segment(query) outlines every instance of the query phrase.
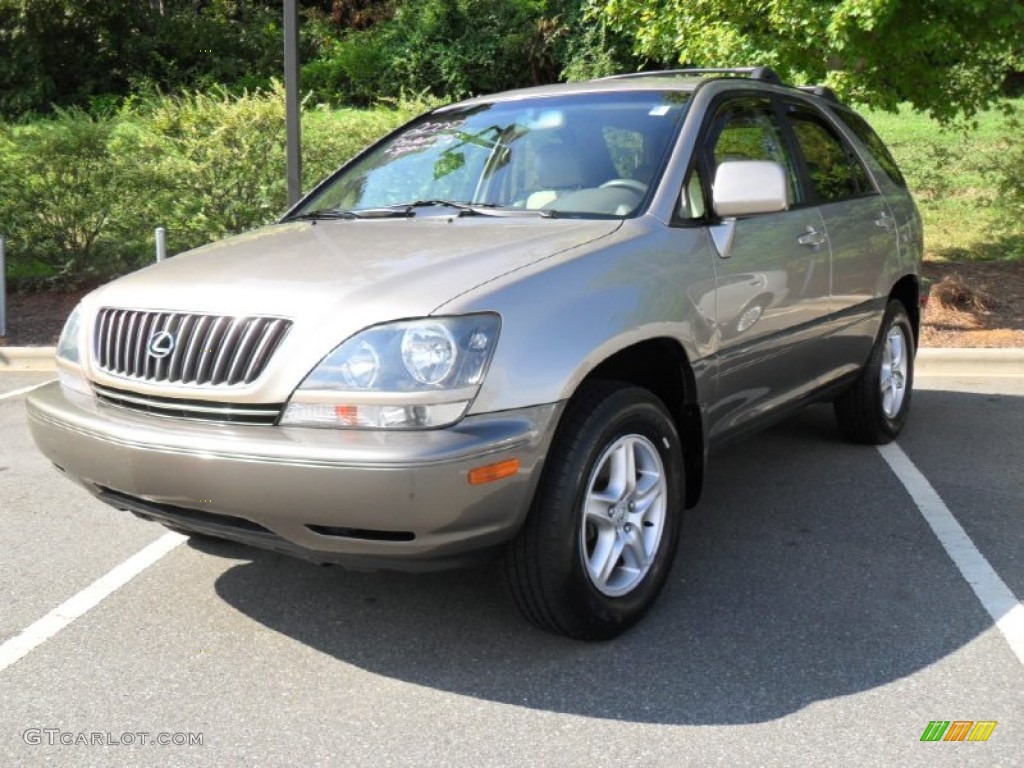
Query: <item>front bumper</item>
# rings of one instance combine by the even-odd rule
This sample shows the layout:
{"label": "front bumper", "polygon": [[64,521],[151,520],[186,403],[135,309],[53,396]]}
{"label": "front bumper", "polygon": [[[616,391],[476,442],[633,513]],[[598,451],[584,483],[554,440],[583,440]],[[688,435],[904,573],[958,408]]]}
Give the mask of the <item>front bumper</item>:
{"label": "front bumper", "polygon": [[[513,536],[526,516],[560,410],[558,404],[473,416],[448,429],[400,432],[357,431],[200,423],[143,414],[105,405],[52,384],[35,391],[28,400],[29,427],[40,450],[65,473],[109,504],[185,530],[213,535],[325,563],[338,563],[354,567],[423,570],[456,565],[484,557]],[[511,458],[520,460],[520,470],[511,477],[477,486],[468,483],[469,470]]]}

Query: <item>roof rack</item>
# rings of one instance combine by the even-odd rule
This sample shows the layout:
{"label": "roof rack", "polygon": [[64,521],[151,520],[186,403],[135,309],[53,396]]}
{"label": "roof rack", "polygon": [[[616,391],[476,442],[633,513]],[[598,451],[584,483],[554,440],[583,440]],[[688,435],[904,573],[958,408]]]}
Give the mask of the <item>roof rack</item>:
{"label": "roof rack", "polygon": [[629,73],[609,76],[601,79],[623,79],[664,76],[681,76],[713,74],[718,75],[744,75],[754,80],[759,80],[775,84],[784,85],[783,81],[775,71],[767,67],[757,67],[725,68],[692,68]]}
{"label": "roof rack", "polygon": [[798,90],[810,93],[836,103],[841,103],[835,92],[830,87],[819,85],[808,85],[806,86],[797,86]]}

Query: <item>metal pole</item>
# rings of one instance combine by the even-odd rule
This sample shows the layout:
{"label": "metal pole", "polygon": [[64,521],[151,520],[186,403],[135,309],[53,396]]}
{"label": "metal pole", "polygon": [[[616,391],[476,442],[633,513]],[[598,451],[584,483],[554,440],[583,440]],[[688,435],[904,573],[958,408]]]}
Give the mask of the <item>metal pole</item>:
{"label": "metal pole", "polygon": [[286,145],[288,200],[289,207],[301,198],[300,105],[298,14],[297,0],[284,0],[284,58],[286,113]]}
{"label": "metal pole", "polygon": [[6,336],[6,278],[5,255],[5,238],[0,235],[0,337]]}
{"label": "metal pole", "polygon": [[162,227],[157,227],[155,231],[156,261],[159,262],[165,260],[167,256],[166,228]]}

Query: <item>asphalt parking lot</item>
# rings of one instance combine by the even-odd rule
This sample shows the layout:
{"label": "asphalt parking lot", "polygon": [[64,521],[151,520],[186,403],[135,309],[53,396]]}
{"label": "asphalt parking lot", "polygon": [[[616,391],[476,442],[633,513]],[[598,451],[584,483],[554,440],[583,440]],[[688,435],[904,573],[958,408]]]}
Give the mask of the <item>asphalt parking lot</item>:
{"label": "asphalt parking lot", "polygon": [[[838,439],[828,407],[816,407],[713,458],[703,502],[688,515],[672,579],[654,611],[639,627],[613,643],[588,645],[544,635],[521,621],[491,568],[418,576],[322,568],[230,544],[164,539],[164,529],[107,508],[58,475],[30,445],[21,390],[52,377],[52,373],[0,373],[0,765],[680,766],[685,765],[1020,766],[1024,747],[1024,656],[1020,615],[1024,589],[1024,377],[922,378],[897,453],[848,445]],[[90,609],[57,608],[158,539],[169,551],[133,576]],[[986,742],[921,742],[923,731],[933,721],[996,721]],[[38,644],[15,660],[12,649],[33,626]],[[42,617],[61,630],[39,640]],[[904,481],[915,467],[926,482]],[[159,734],[178,744],[153,745]]]}

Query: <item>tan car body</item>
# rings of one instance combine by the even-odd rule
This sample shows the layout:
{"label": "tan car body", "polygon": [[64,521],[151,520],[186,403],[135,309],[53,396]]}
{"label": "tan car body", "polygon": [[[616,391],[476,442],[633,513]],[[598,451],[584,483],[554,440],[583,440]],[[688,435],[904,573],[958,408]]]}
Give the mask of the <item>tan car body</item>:
{"label": "tan car body", "polygon": [[[656,187],[636,216],[614,219],[459,217],[448,210],[402,219],[279,223],[180,255],[99,288],[81,303],[82,365],[58,361],[65,373],[140,396],[227,404],[285,404],[308,373],[344,340],[371,326],[401,319],[489,312],[501,316],[501,334],[486,376],[464,419],[449,428],[417,431],[338,430],[188,421],[116,407],[54,383],[29,398],[30,425],[39,448],[67,474],[111,505],[190,531],[208,533],[321,561],[368,567],[429,568],[487,555],[513,537],[527,515],[561,411],[584,380],[595,375],[672,378],[659,394],[679,420],[686,447],[688,504],[696,503],[708,448],[846,384],[864,363],[876,340],[887,298],[902,291],[916,305],[921,226],[912,202],[862,153],[879,193],[860,204],[894,221],[891,229],[871,229],[867,237],[886,240],[876,249],[859,244],[837,253],[844,226],[861,227],[842,211],[812,207],[734,221],[676,222],[675,214],[708,109],[737,84],[665,77],[641,82],[611,81],[536,89],[477,100],[508,100],[629,88],[659,88],[692,93],[691,104]],[[293,324],[262,375],[249,385],[207,387],[127,380],[96,367],[93,346],[97,313],[104,308],[289,318]],[[819,264],[817,275],[845,275],[838,284],[775,266],[753,246],[776,238],[791,245],[805,227],[824,225],[837,236],[812,250],[786,245]],[[779,285],[750,329],[727,331],[718,322],[715,291],[729,291],[720,319],[732,322],[745,306],[735,275],[752,275],[749,292]],[[510,459],[519,461],[518,472],[497,482],[471,484],[469,471]],[[759,93],[781,93],[827,111],[817,98],[786,88],[758,84]]]}

